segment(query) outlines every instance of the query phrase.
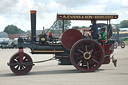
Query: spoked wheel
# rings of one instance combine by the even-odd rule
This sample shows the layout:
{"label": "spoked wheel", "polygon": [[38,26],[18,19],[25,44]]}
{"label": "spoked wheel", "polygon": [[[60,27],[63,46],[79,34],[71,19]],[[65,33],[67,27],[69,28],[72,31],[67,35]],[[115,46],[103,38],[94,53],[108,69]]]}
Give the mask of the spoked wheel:
{"label": "spoked wheel", "polygon": [[114,49],[117,49],[118,45],[118,43],[116,41],[114,44]]}
{"label": "spoked wheel", "polygon": [[[32,65],[31,65],[33,61],[32,60],[30,56],[28,54],[24,53],[23,56],[23,61],[22,65],[19,61],[19,53],[17,53],[13,56],[12,57],[10,60],[10,68],[12,71],[14,73],[18,75],[24,75],[28,73],[29,73],[32,68]],[[25,64],[26,63],[28,64]]]}
{"label": "spoked wheel", "polygon": [[125,43],[123,42],[121,42],[121,48],[125,48]]}
{"label": "spoked wheel", "polygon": [[73,46],[70,53],[70,56],[72,64],[79,70],[85,72],[91,72],[96,70],[100,67],[103,62],[104,58],[104,51],[101,46],[102,45],[99,45],[96,41],[88,39],[82,39],[78,41],[73,45]]}

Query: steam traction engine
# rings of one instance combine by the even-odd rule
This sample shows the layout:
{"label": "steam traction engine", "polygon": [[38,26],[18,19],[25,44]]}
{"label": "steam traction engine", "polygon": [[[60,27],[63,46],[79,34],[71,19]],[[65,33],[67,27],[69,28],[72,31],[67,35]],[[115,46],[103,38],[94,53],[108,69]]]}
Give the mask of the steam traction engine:
{"label": "steam traction engine", "polygon": [[[31,41],[26,41],[26,42],[21,38],[18,39],[18,44],[19,52],[18,52],[12,56],[8,64],[13,73],[20,75],[23,75],[29,73],[32,68],[32,67],[34,64],[34,63],[30,56],[26,53],[23,50],[24,47],[27,47],[31,49],[31,53],[34,54],[55,54],[55,59],[60,59],[58,60],[62,63],[67,63],[67,64],[71,63],[79,70],[83,72],[89,72],[97,70],[102,64],[109,64],[110,62],[110,56],[112,53],[114,49],[111,49],[111,47],[114,43],[114,40],[112,40],[110,35],[109,35],[108,35],[108,39],[107,42],[102,41],[104,42],[102,44],[97,42],[97,40],[94,40],[86,38],[83,37],[81,32],[75,29],[70,29],[66,31],[65,32],[64,25],[64,20],[89,20],[93,19],[100,20],[106,20],[108,25],[107,30],[108,34],[109,34],[110,34],[111,31],[109,27],[110,21],[112,19],[117,19],[119,15],[115,14],[83,14],[79,15],[73,14],[57,14],[57,20],[62,20],[63,22],[62,32],[63,34],[60,40],[52,36],[52,33],[49,33],[49,35],[43,32],[42,35],[39,36],[39,41],[37,41],[36,32],[36,11],[30,11],[31,15]],[[59,44],[58,42],[59,40]]]}

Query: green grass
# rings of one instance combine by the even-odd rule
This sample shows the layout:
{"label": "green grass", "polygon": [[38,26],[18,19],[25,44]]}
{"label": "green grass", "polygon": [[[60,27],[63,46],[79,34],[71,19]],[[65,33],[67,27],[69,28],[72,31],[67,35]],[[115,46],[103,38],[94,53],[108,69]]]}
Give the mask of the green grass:
{"label": "green grass", "polygon": [[124,41],[125,43],[125,45],[128,45],[128,40]]}

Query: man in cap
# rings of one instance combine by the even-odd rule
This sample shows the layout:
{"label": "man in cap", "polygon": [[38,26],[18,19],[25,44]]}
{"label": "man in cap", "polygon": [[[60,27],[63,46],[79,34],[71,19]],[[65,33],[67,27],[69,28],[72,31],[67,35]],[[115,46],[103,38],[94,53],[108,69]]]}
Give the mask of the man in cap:
{"label": "man in cap", "polygon": [[94,19],[91,20],[92,25],[90,30],[88,31],[91,33],[92,39],[98,39],[99,37],[98,30],[98,26],[96,24],[96,20]]}

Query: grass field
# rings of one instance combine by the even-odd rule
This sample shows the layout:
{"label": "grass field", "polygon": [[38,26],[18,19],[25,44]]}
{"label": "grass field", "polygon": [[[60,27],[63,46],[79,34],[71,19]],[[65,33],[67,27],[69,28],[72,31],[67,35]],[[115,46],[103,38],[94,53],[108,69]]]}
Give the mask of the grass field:
{"label": "grass field", "polygon": [[128,40],[127,40],[125,41],[124,41],[127,46],[128,44]]}

